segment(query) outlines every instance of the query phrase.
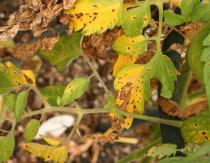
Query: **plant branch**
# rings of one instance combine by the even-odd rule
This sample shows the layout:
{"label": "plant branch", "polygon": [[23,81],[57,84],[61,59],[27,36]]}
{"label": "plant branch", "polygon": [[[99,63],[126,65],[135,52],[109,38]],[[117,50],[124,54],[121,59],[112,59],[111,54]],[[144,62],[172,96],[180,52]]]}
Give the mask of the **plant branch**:
{"label": "plant branch", "polygon": [[97,78],[106,92],[110,92],[109,91],[104,82],[100,76],[96,69],[89,59],[85,54],[82,54],[83,57],[92,70],[94,74]]}

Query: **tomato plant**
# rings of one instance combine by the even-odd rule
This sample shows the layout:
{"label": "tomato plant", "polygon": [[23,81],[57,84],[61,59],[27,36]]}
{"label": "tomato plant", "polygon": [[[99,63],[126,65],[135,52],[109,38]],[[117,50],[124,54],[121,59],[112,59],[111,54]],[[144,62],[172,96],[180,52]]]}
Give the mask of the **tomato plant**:
{"label": "tomato plant", "polygon": [[[133,122],[138,119],[150,122],[155,126],[143,149],[137,149],[117,162],[128,162],[134,160],[151,161],[157,158],[161,163],[174,162],[209,162],[210,158],[206,155],[210,152],[210,130],[209,126],[210,116],[209,108],[210,102],[210,20],[210,1],[190,0],[147,0],[143,1],[133,0],[64,0],[60,1],[52,0],[25,0],[25,2],[0,30],[1,47],[0,58],[0,127],[7,121],[12,125],[8,131],[0,130],[3,134],[0,138],[0,162],[5,162],[12,156],[16,145],[15,134],[17,124],[27,121],[23,133],[24,143],[19,146],[23,149],[45,161],[64,162],[69,158],[67,144],[75,133],[79,133],[80,136],[98,142],[111,143],[127,141],[122,138],[123,132],[132,128]],[[61,72],[65,71],[75,60],[82,58],[93,73],[80,76],[76,74],[74,78],[67,82],[41,87],[37,84],[37,72],[33,69],[28,69],[23,66],[33,56],[44,59]],[[38,143],[35,139],[48,114],[58,112],[76,115],[76,119],[68,137],[63,140],[57,140],[49,136],[39,135],[42,139],[43,143]],[[102,114],[107,113],[111,121],[111,127],[104,133],[97,133],[90,135],[81,136],[79,129],[80,123],[84,116],[91,114]],[[85,94],[88,90],[93,78],[97,79],[103,89],[107,104],[100,108],[83,108],[75,101]],[[176,128],[184,141],[182,147],[175,143],[165,140],[164,136],[160,134],[159,124]],[[113,81],[113,88],[107,85],[95,66],[94,62],[100,60],[110,63]],[[19,31],[27,31],[31,30],[35,39],[29,43],[15,45],[13,41]],[[59,17],[60,21],[59,25],[66,30],[59,32],[54,29],[50,36],[45,31],[50,31],[49,24]],[[152,110],[156,107],[169,118],[148,115],[145,104]],[[35,96],[41,100],[43,107],[34,109],[30,107],[30,96]],[[176,33],[169,44],[167,40],[172,32]],[[175,41],[178,35],[185,40],[181,43]],[[103,55],[99,54],[102,50]],[[86,67],[81,65],[82,69]],[[178,142],[183,140],[174,140]],[[179,59],[175,59],[177,55]]]}

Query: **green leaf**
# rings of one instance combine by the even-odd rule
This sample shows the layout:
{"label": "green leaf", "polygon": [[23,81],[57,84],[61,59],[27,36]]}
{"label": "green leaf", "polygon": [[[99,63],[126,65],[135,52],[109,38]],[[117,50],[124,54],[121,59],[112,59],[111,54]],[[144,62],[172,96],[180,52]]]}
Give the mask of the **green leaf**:
{"label": "green leaf", "polygon": [[210,32],[204,40],[203,43],[204,46],[210,46]]}
{"label": "green leaf", "polygon": [[210,125],[209,127],[210,119],[210,113],[207,109],[207,111],[202,111],[199,116],[197,116],[191,117],[185,120],[182,125],[181,130],[182,135],[186,143],[202,144],[210,141]]}
{"label": "green leaf", "polygon": [[90,80],[89,78],[85,78],[79,77],[81,78],[76,78],[71,81],[66,87],[63,94],[61,101],[61,105],[65,105],[68,104],[78,98],[86,92],[89,86]]}
{"label": "green leaf", "polygon": [[200,21],[204,21],[205,22],[210,20],[210,13],[209,15],[210,11],[210,5],[209,3],[207,4],[201,4],[197,5],[193,11],[191,16],[192,20]]}
{"label": "green leaf", "polygon": [[157,146],[153,147],[150,149],[149,150],[147,154],[147,156],[152,157],[158,157],[160,159],[166,157],[168,157],[172,155],[176,155],[175,154],[177,150],[177,146],[173,144],[162,144],[161,146]]}
{"label": "green leaf", "polygon": [[191,15],[193,12],[196,6],[200,4],[200,0],[182,0],[181,7],[181,11],[183,16],[191,16]]}
{"label": "green leaf", "polygon": [[145,2],[142,6],[130,9],[127,11],[125,11],[124,21],[123,22],[122,27],[124,31],[127,36],[134,36],[139,35],[142,31],[142,29],[148,25],[151,19],[151,17],[150,6],[148,2]]}
{"label": "green leaf", "polygon": [[28,142],[32,141],[33,139],[37,134],[40,126],[40,122],[39,121],[35,119],[31,119],[27,124],[24,130],[24,131],[23,135],[25,140]]}
{"label": "green leaf", "polygon": [[174,12],[167,10],[168,11],[164,11],[164,13],[165,23],[171,26],[174,26],[182,24],[186,21],[186,18],[184,16],[176,14]]}
{"label": "green leaf", "polygon": [[13,40],[9,40],[7,41],[0,41],[0,49],[3,48],[13,47],[15,45]]}
{"label": "green leaf", "polygon": [[50,105],[55,106],[59,106],[58,99],[61,98],[64,92],[66,86],[62,85],[60,86],[48,86],[42,89],[41,90],[42,95],[43,95],[50,104]]}
{"label": "green leaf", "polygon": [[71,37],[67,36],[68,35],[62,36],[61,36],[59,40],[54,46],[52,50],[48,51],[40,50],[40,54],[44,57],[49,60],[51,64],[55,66],[61,71],[69,64],[75,59],[79,57],[82,51],[81,46],[80,48],[81,33],[77,32],[74,32]]}
{"label": "green leaf", "polygon": [[204,81],[205,89],[207,94],[208,100],[208,104],[210,107],[210,68],[209,70],[210,66],[210,32],[205,39],[204,38],[203,45],[207,47],[204,50],[203,48],[203,52],[201,56],[201,61],[204,61],[205,63],[203,69]]}
{"label": "green leaf", "polygon": [[15,107],[17,95],[13,93],[11,93],[5,96],[5,102],[4,103],[5,107],[13,112],[15,112]]}
{"label": "green leaf", "polygon": [[[207,94],[208,100],[208,105],[210,108],[210,61],[208,62],[206,62],[204,66],[203,72],[204,74],[204,79],[205,89]],[[210,54],[209,57],[210,59]]]}
{"label": "green leaf", "polygon": [[115,50],[119,53],[121,54],[134,55],[138,55],[143,53],[146,49],[146,44],[144,36],[142,35],[131,37],[125,36],[127,35],[123,35],[119,37],[118,37],[116,41],[114,42],[112,46],[114,50]]}
{"label": "green leaf", "polygon": [[29,70],[22,70],[16,67],[13,63],[9,62],[1,63],[0,61],[0,94],[9,92],[13,88],[17,86],[25,85],[30,84],[35,84],[35,80],[33,72]]}
{"label": "green leaf", "polygon": [[203,157],[205,158],[199,158],[201,157],[209,153],[210,153],[210,143],[206,143],[201,146],[197,147],[192,153],[192,151],[188,153],[186,157],[173,157],[164,159],[159,162],[162,163],[209,163],[210,159],[210,158],[206,157],[207,158]]}
{"label": "green leaf", "polygon": [[138,160],[143,157],[150,148],[158,143],[160,143],[160,138],[156,139],[150,143],[145,147],[142,149],[135,149],[129,153],[129,154],[118,161],[115,163],[127,163],[133,161]]}
{"label": "green leaf", "polygon": [[22,91],[22,92],[18,94],[15,106],[15,112],[16,120],[19,121],[21,120],[22,116],[24,113],[27,103],[28,96],[29,92],[27,91]]}
{"label": "green leaf", "polygon": [[177,72],[175,67],[173,63],[170,58],[165,55],[164,55],[159,51],[157,51],[155,55],[147,65],[145,71],[146,77],[145,75],[144,86],[145,98],[148,99],[150,94],[150,84],[149,86],[150,81],[152,78],[156,78],[160,81],[161,85],[161,96],[165,97],[166,98],[171,98],[173,94],[175,87],[174,85],[176,80],[177,80]]}
{"label": "green leaf", "polygon": [[200,60],[204,62],[209,62],[210,60],[210,46],[208,47],[207,47],[204,49],[203,50],[201,57],[201,59]]}
{"label": "green leaf", "polygon": [[0,137],[0,162],[6,162],[13,154],[13,153],[15,146],[15,140],[13,135],[11,134],[8,135],[4,137]]}
{"label": "green leaf", "polygon": [[210,26],[208,25],[207,25],[199,31],[194,37],[191,42],[190,46],[187,53],[187,60],[189,64],[191,70],[193,74],[200,83],[203,84],[204,79],[203,70],[205,62],[201,60],[201,56],[203,52],[204,48],[206,48],[203,44],[203,42],[208,35],[210,31]]}

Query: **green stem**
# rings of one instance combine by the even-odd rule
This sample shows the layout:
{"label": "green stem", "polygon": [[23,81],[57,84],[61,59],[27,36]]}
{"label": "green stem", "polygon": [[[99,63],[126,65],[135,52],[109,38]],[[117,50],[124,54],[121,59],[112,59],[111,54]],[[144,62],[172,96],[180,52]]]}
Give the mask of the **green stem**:
{"label": "green stem", "polygon": [[67,141],[68,143],[73,136],[77,128],[78,128],[81,121],[83,117],[83,114],[79,114],[77,118],[77,121],[75,122],[73,127],[67,139]]}
{"label": "green stem", "polygon": [[158,9],[159,13],[159,23],[158,30],[157,41],[156,39],[157,43],[157,50],[160,51],[161,51],[161,44],[162,34],[163,20],[163,3],[161,2],[157,2],[157,4],[159,11]]}
{"label": "green stem", "polygon": [[122,115],[126,116],[131,117],[142,120],[153,122],[155,123],[168,125],[180,128],[182,125],[182,121],[172,120],[165,119],[156,117],[149,116],[137,114],[130,113],[119,110],[119,113]]}
{"label": "green stem", "polygon": [[188,63],[185,63],[183,66],[181,73],[181,74],[178,78],[178,82],[176,87],[175,96],[176,99],[175,99],[179,104],[181,108],[186,106],[186,102],[188,97],[187,91],[189,86],[192,74],[189,67]]}
{"label": "green stem", "polygon": [[84,54],[82,54],[82,55],[89,66],[92,70],[94,74],[98,80],[99,81],[106,92],[110,92],[109,91],[104,82],[100,76],[96,69],[91,62],[88,57]]}
{"label": "green stem", "polygon": [[[29,117],[36,115],[41,114],[44,112],[45,115],[45,113],[56,112],[63,112],[80,115],[94,114],[101,113],[109,113],[110,111],[110,110],[106,108],[102,108],[86,109],[75,108],[63,107],[50,107],[50,108],[43,110],[38,110],[30,113],[26,113],[23,117],[23,119]],[[173,126],[177,127],[181,127],[182,123],[181,121],[171,120],[169,120],[161,118],[149,116],[137,114],[125,112],[120,110],[118,110],[118,113],[124,116],[129,116],[134,118],[139,119],[156,123],[159,123]]]}

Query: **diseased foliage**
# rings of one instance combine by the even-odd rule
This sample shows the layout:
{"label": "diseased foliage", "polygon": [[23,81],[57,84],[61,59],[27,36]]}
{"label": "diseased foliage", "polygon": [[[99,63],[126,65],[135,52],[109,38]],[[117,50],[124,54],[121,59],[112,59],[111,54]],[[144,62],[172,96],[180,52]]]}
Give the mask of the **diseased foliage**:
{"label": "diseased foliage", "polygon": [[[147,141],[148,145],[142,150],[138,149],[122,159],[127,161],[149,159],[158,159],[161,163],[196,162],[200,159],[204,162],[208,162],[210,135],[209,121],[210,117],[209,110],[206,110],[210,103],[210,5],[209,1],[189,0],[147,0],[143,1],[103,0],[63,0],[59,1],[53,0],[27,0],[11,18],[6,26],[0,28],[0,127],[8,120],[11,124],[9,131],[0,130],[8,134],[0,137],[0,162],[5,162],[12,157],[15,146],[15,140],[14,135],[17,124],[29,117],[23,132],[24,142],[20,147],[45,161],[65,163],[69,154],[68,143],[75,132],[82,137],[79,128],[80,122],[85,115],[95,113],[108,113],[112,123],[105,133],[98,133],[91,135],[85,135],[85,137],[91,139],[91,143],[95,141],[104,143],[121,141],[128,142],[127,138],[122,140],[123,130],[131,128],[135,118],[180,128],[186,147],[179,150],[176,144],[168,144],[157,145],[160,141],[160,127],[154,130]],[[31,57],[36,54],[60,71],[71,71],[70,64],[78,58],[82,58],[86,63],[81,62],[81,69],[85,69],[87,64],[91,70],[90,76],[87,74],[71,76],[64,83],[39,87],[36,81],[37,72],[23,66],[26,61],[30,62]],[[38,134],[46,113],[64,112],[77,115],[68,138],[62,139],[55,139],[49,136]],[[78,99],[88,91],[94,76],[99,82],[99,86],[104,89],[104,94],[107,99],[106,105],[101,108],[82,109]],[[109,63],[109,71],[113,80],[113,89],[108,87],[90,58],[114,62],[113,67]],[[31,30],[34,36],[41,36],[32,42],[22,45],[15,45],[11,39],[17,36],[18,31],[26,31]],[[157,117],[148,116],[147,110],[153,110],[156,105],[160,106],[165,113],[171,116],[182,118],[182,120],[174,120]],[[175,31],[184,38],[184,44],[172,43],[165,53],[164,47],[166,38]],[[30,104],[32,95],[41,100],[40,108],[34,109]],[[56,23],[57,15],[63,24],[61,33],[57,33],[57,27],[52,27]],[[172,50],[180,54],[178,65],[175,54],[169,55]],[[40,144],[33,141],[39,136],[46,144]],[[185,153],[186,157],[176,157],[177,152]],[[72,125],[62,123],[64,131]],[[175,7],[180,7],[180,14],[174,11]],[[163,9],[163,3],[168,3],[169,8]],[[192,36],[188,37],[189,31],[193,31]],[[145,101],[149,108],[145,110]],[[102,58],[97,53],[104,54]]]}

